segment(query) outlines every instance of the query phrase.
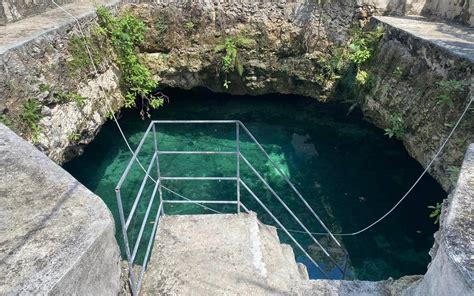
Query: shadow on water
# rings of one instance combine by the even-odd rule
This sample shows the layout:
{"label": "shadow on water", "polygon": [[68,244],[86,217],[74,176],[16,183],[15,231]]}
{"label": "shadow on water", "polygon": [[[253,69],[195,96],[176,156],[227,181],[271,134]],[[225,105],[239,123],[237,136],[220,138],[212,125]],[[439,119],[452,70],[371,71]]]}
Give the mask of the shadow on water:
{"label": "shadow on water", "polygon": [[[359,111],[346,115],[348,106],[332,103],[320,104],[313,99],[286,95],[271,95],[255,97],[214,94],[204,89],[196,89],[189,91],[170,89],[165,92],[173,99],[168,105],[152,114],[152,119],[239,119],[251,130],[280,169],[285,172],[322,219],[333,232],[353,232],[369,224],[393,206],[422,171],[422,167],[408,155],[400,142],[388,138],[383,131],[364,121]],[[446,194],[431,177],[427,176],[399,208],[384,221],[368,231],[358,236],[346,236],[339,238],[350,254],[350,273],[357,279],[378,280],[410,274],[425,273],[436,227],[429,218],[428,206],[442,199]],[[84,154],[64,166],[69,172],[106,202],[116,219],[117,229],[120,230],[114,188],[131,157],[113,122],[106,122],[96,139],[85,150]],[[183,126],[179,127],[168,126],[159,130],[160,144],[162,150],[235,150],[235,128]],[[248,137],[242,135],[241,151],[311,231],[319,232],[323,230],[271,164],[258,150]],[[162,160],[163,171],[170,175],[230,176],[235,174],[235,158],[217,158],[174,155]],[[167,186],[185,196],[200,199],[235,199],[235,183],[197,181],[189,182],[168,181]],[[302,230],[248,168],[241,166],[242,178],[271,209],[287,228]],[[137,146],[150,120],[142,121],[135,110],[125,110],[120,120],[123,129],[133,147]],[[137,167],[127,187],[133,188],[124,194],[126,211],[130,209],[143,175]],[[242,201],[250,208],[256,211],[263,223],[276,224],[249,195],[243,192]],[[137,220],[128,235],[135,239],[148,202],[147,196],[139,207]],[[307,235],[294,234],[318,259],[322,254]],[[168,206],[167,213],[198,213],[199,207]],[[318,237],[330,250],[337,255],[337,250],[325,237]],[[153,216],[146,222],[145,240],[151,231]],[[308,263],[299,251],[294,248],[298,261]],[[312,267],[308,269],[313,279],[320,275]],[[216,209],[232,212],[235,208],[215,206]],[[291,243],[284,233],[279,232],[282,242]],[[144,189],[149,196],[152,187]],[[322,259],[321,264],[333,269]],[[119,231],[116,239],[123,241]],[[152,145],[146,144],[145,153]]]}

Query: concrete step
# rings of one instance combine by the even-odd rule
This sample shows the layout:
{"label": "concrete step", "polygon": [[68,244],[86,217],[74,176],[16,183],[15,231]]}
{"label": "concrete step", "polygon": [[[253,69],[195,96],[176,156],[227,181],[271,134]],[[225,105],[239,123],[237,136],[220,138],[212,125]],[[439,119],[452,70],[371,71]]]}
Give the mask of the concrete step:
{"label": "concrete step", "polygon": [[165,216],[160,221],[153,251],[145,276],[141,292],[142,295],[230,295],[280,295],[286,293],[290,286],[288,273],[284,271],[285,261],[281,247],[271,228],[259,225],[255,214],[224,214],[222,215],[199,215]]}
{"label": "concrete step", "polygon": [[292,245],[285,244],[281,244],[283,251],[283,253],[287,262],[287,267],[290,274],[292,280],[299,280],[303,279],[299,271],[297,263],[295,259],[294,249],[290,246]]}
{"label": "concrete step", "polygon": [[[294,276],[293,267],[288,259],[282,244],[281,245],[275,228],[267,225],[261,224],[259,225],[260,231],[260,238],[262,246],[262,256],[267,272],[267,280],[269,284],[284,290],[288,290],[291,282],[295,278]],[[296,269],[296,262],[294,266]]]}

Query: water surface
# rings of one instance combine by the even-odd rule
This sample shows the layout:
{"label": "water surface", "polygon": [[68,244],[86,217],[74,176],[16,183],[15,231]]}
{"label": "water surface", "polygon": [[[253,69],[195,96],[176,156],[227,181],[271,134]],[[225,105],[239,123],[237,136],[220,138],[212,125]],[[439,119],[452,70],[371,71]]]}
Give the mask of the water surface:
{"label": "water surface", "polygon": [[[356,231],[372,222],[392,207],[421,173],[423,168],[408,155],[401,143],[385,136],[383,131],[366,122],[358,111],[347,114],[348,106],[334,103],[320,104],[313,99],[290,95],[238,96],[215,94],[203,89],[188,91],[168,89],[166,93],[172,98],[165,107],[151,114],[151,119],[237,119],[242,121],[258,139],[273,160],[284,171],[330,229],[335,233]],[[423,274],[430,259],[428,252],[433,243],[433,234],[437,228],[429,217],[430,210],[426,207],[441,200],[446,194],[431,177],[426,176],[399,208],[379,224],[360,235],[339,237],[350,256],[350,272],[353,278],[368,280],[379,280],[411,274]],[[109,121],[105,124],[95,140],[86,148],[84,154],[64,166],[69,172],[106,202],[118,222],[118,216],[114,188],[130,159],[130,155],[114,123]],[[210,150],[235,151],[235,125],[163,125],[158,128],[158,141],[161,150]],[[168,176],[236,176],[236,156],[163,155],[160,160],[162,174]],[[241,134],[241,149],[244,156],[250,160],[257,170],[307,226],[312,232],[324,231],[268,160],[264,158],[250,138]],[[185,197],[193,199],[236,200],[236,186],[234,181],[181,181],[165,181],[164,185]],[[289,229],[302,230],[272,195],[246,166],[241,164],[242,178]],[[127,110],[121,114],[120,123],[133,148],[137,146],[150,120],[140,120],[136,110]],[[144,174],[135,164],[121,191],[126,213],[130,211]],[[144,191],[144,197],[137,209],[138,217],[132,221],[128,234],[132,241],[136,238],[153,189],[153,182],[147,182]],[[261,220],[270,224],[276,224],[246,191],[242,190],[242,200],[248,207],[257,212]],[[198,206],[168,205],[165,209],[168,214],[212,213]],[[324,257],[308,236],[295,233],[295,237],[318,258]],[[148,166],[154,140],[149,136],[139,159]],[[323,236],[318,238],[337,258],[338,252]],[[145,238],[151,232],[154,217],[150,216],[145,226]],[[212,205],[217,211],[234,212],[236,207]],[[320,262],[335,277],[339,276],[322,258]],[[139,247],[138,258],[142,258],[147,245],[144,241]],[[163,194],[166,199],[181,199],[165,190]],[[310,273],[313,278],[321,277],[316,270],[310,266]],[[295,249],[299,261],[307,263],[306,259]],[[117,238],[121,243],[120,225],[117,223]],[[281,240],[290,243],[289,239],[280,231]],[[151,174],[156,178],[156,167],[151,167]],[[152,208],[156,210],[158,202],[152,202]]]}

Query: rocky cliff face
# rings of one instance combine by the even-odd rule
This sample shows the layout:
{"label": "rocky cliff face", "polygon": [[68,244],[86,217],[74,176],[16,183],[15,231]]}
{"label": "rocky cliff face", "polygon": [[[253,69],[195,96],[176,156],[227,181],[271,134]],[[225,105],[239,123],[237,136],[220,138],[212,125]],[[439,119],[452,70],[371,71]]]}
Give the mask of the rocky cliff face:
{"label": "rocky cliff face", "polygon": [[[325,66],[331,45],[344,43],[350,36],[349,28],[368,17],[367,9],[353,2],[340,0],[321,7],[314,1],[300,1],[278,4],[268,1],[253,2],[245,1],[238,5],[227,1],[218,5],[210,1],[189,2],[179,5],[174,2],[162,1],[155,5],[132,6],[133,14],[144,20],[149,28],[146,45],[142,49],[144,62],[153,72],[162,85],[172,86],[189,89],[198,86],[204,86],[218,92],[255,95],[270,93],[296,94],[317,97],[328,94],[332,89],[332,81],[325,78]],[[226,74],[223,68],[226,40],[231,40],[232,45],[236,47],[237,61],[233,70]],[[225,88],[224,84],[226,80],[230,82]]]}
{"label": "rocky cliff face", "polygon": [[[296,94],[314,97],[319,100],[353,100],[358,102],[368,120],[383,129],[391,129],[395,116],[402,121],[403,129],[398,136],[413,157],[426,166],[441,145],[466,103],[473,66],[470,61],[447,52],[432,44],[393,27],[386,26],[385,35],[367,69],[370,79],[363,92],[345,92],[337,77],[330,73],[339,49],[351,39],[351,29],[365,23],[368,17],[376,11],[373,7],[342,1],[336,1],[322,8],[313,2],[302,2],[280,5],[265,3],[235,5],[228,3],[218,4],[205,1],[191,4],[159,3],[154,6],[147,5],[131,6],[132,13],[144,20],[150,29],[145,46],[141,49],[143,62],[148,66],[162,85],[184,88],[203,86],[218,92],[254,95],[270,93]],[[468,144],[474,141],[472,115],[468,114],[443,153],[430,172],[442,185],[445,190],[449,189],[456,180],[463,154]],[[225,44],[230,39],[235,47],[238,64],[227,74],[224,68]],[[440,102],[440,98],[449,86],[437,85],[443,81],[462,84],[462,89],[453,93],[447,102]],[[239,44],[239,39],[247,40],[245,45]]]}
{"label": "rocky cliff face", "polygon": [[[474,86],[472,76],[474,65],[468,60],[442,50],[432,43],[420,39],[408,33],[390,26],[385,26],[385,36],[380,43],[378,52],[369,67],[374,79],[370,91],[362,98],[361,105],[364,114],[369,121],[382,128],[392,128],[394,118],[398,117],[405,127],[399,137],[403,142],[409,153],[424,166],[429,163],[451,130],[471,97]],[[474,115],[472,111],[468,112],[442,153],[429,172],[439,181],[445,190],[449,190],[456,182],[463,156],[469,144],[474,142]],[[452,90],[455,83],[457,90]]]}

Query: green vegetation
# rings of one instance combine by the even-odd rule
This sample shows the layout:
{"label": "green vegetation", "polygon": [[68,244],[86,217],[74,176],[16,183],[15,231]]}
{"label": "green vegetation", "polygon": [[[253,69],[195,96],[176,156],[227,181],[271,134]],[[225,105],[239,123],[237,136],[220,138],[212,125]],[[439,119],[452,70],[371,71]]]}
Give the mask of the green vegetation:
{"label": "green vegetation", "polygon": [[318,58],[318,63],[319,67],[322,71],[315,75],[315,79],[318,83],[323,84],[327,81],[334,81],[342,78],[342,73],[346,70],[347,64],[347,60],[343,53],[345,53],[343,49],[335,49],[333,54],[323,55]]}
{"label": "green vegetation", "polygon": [[78,36],[74,36],[69,40],[68,50],[73,59],[68,62],[68,67],[71,72],[76,75],[83,72],[87,70],[91,70],[92,65],[91,60],[88,53],[87,48],[90,50],[94,64],[97,66],[103,62],[102,56],[100,52],[101,50],[99,46],[94,41],[93,37],[87,37],[83,38]]}
{"label": "green vegetation", "polygon": [[228,75],[236,70],[240,76],[242,76],[244,69],[242,64],[239,58],[239,49],[251,49],[256,47],[256,41],[252,39],[239,35],[233,37],[227,37],[223,43],[216,46],[214,50],[217,53],[224,52],[225,54],[222,59],[222,69],[225,74],[224,87],[227,89],[229,86],[230,82],[228,79]]}
{"label": "green vegetation", "polygon": [[44,83],[40,83],[39,86],[40,93],[41,92],[50,92],[51,90],[51,86],[48,84]]}
{"label": "green vegetation", "polygon": [[352,40],[348,46],[348,59],[355,65],[356,71],[356,81],[358,85],[367,87],[367,85],[370,80],[370,75],[366,68],[366,65],[374,55],[376,51],[377,45],[383,35],[384,31],[383,27],[379,26],[374,31],[370,31],[359,29],[354,32],[354,36]]}
{"label": "green vegetation", "polygon": [[359,85],[363,86],[368,84],[370,79],[369,73],[367,71],[363,70],[359,70],[356,75],[356,81]]}
{"label": "green vegetation", "polygon": [[438,104],[447,105],[451,108],[454,104],[454,98],[461,93],[464,89],[466,85],[464,81],[456,80],[443,80],[445,81],[441,81],[436,84],[440,93],[437,97],[437,100]]}
{"label": "green vegetation", "polygon": [[80,134],[78,133],[72,133],[68,135],[68,139],[71,141],[76,142],[79,140],[80,140]]}
{"label": "green vegetation", "polygon": [[434,210],[430,213],[429,217],[435,219],[433,223],[436,224],[440,223],[439,222],[442,209],[442,204],[440,203],[435,203],[437,204],[433,206],[429,206],[427,207]]}
{"label": "green vegetation", "polygon": [[456,166],[452,166],[448,168],[448,170],[451,182],[456,183],[458,179],[461,169],[461,168]]}
{"label": "green vegetation", "polygon": [[82,96],[76,92],[66,92],[58,91],[60,92],[56,92],[53,94],[55,102],[59,103],[63,103],[70,102],[72,101],[76,103],[77,107],[82,107],[86,98]]}
{"label": "green vegetation", "polygon": [[358,91],[370,89],[373,81],[368,65],[371,59],[374,55],[376,51],[377,45],[384,32],[383,27],[379,27],[372,31],[366,29],[360,28],[353,31],[352,38],[346,45],[334,47],[330,48],[328,52],[321,55],[318,59],[318,65],[322,72],[315,74],[315,80],[322,84],[339,80],[344,83],[354,83],[359,87],[356,92],[352,84],[349,88],[352,93],[350,97],[358,97]]}
{"label": "green vegetation", "polygon": [[117,17],[113,16],[105,7],[98,7],[97,11],[99,27],[99,33],[106,38],[109,44],[113,49],[117,63],[122,73],[122,86],[125,92],[125,107],[136,107],[136,99],[142,100],[141,113],[142,117],[149,113],[148,105],[156,109],[164,104],[164,97],[161,95],[154,95],[153,91],[158,87],[158,83],[152,79],[152,75],[148,69],[140,63],[136,51],[136,47],[143,43],[145,34],[147,30],[144,23],[133,16],[129,12]]}
{"label": "green vegetation", "polygon": [[0,122],[9,127],[12,127],[13,126],[13,122],[12,121],[7,114],[0,114]]}
{"label": "green vegetation", "polygon": [[191,31],[195,28],[195,24],[191,21],[187,21],[184,25],[184,27],[187,31]]}
{"label": "green vegetation", "polygon": [[404,74],[403,69],[399,66],[395,67],[395,68],[393,72],[393,75],[399,78],[401,78]]}
{"label": "green vegetation", "polygon": [[36,99],[30,99],[23,104],[21,114],[19,115],[20,123],[25,131],[29,134],[33,143],[37,143],[38,139],[41,129],[38,124],[41,118],[43,117],[41,113],[41,107],[39,103]]}
{"label": "green vegetation", "polygon": [[155,29],[160,40],[165,35],[169,28],[169,20],[166,16],[162,15],[156,20],[155,25]]}
{"label": "green vegetation", "polygon": [[406,126],[402,118],[401,114],[397,113],[391,115],[389,120],[390,126],[390,127],[385,129],[385,134],[389,136],[391,138],[395,136],[397,139],[401,139],[404,135],[406,131]]}

